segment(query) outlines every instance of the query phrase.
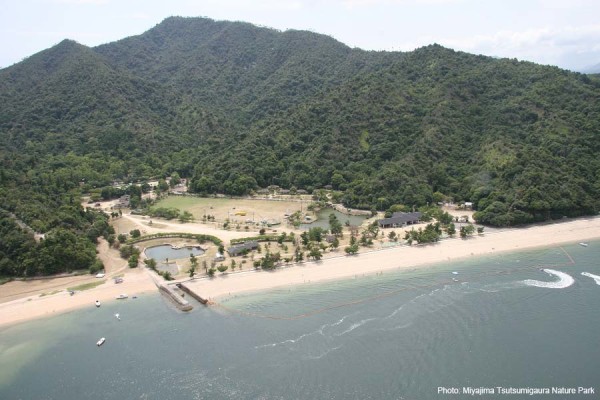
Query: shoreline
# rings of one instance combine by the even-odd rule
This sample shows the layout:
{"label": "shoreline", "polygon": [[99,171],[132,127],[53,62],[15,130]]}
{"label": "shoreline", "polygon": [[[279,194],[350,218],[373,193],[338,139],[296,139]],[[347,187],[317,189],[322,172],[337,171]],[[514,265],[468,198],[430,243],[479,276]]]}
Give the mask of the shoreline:
{"label": "shoreline", "polygon": [[[186,281],[189,287],[204,298],[215,300],[235,294],[262,291],[276,288],[351,278],[355,276],[370,275],[386,271],[405,270],[473,257],[574,243],[600,238],[600,216],[542,224],[519,228],[509,228],[474,236],[468,239],[454,238],[445,239],[435,244],[391,247],[363,252],[353,256],[346,256],[340,249],[338,255],[317,262],[310,261],[268,271],[249,269],[236,273],[220,275],[212,279],[205,278]],[[44,296],[24,294],[21,298],[0,304],[0,328],[40,318],[48,317],[87,307],[95,307],[94,301],[118,301],[114,298],[123,292],[131,296],[158,291],[150,272],[142,268],[126,271],[123,284],[115,284],[109,279],[98,287],[82,291],[70,296],[65,290]]]}
{"label": "shoreline", "polygon": [[510,228],[466,239],[456,238],[446,239],[434,244],[415,246],[399,246],[365,252],[352,256],[341,255],[317,262],[311,261],[271,271],[250,270],[209,279],[196,280],[187,282],[188,286],[201,296],[214,302],[235,294],[256,292],[283,287],[345,279],[365,275],[372,275],[377,273],[412,269],[452,261],[457,261],[478,257],[516,251],[547,247],[596,239],[600,239],[600,217],[594,217],[540,225],[534,225],[523,228]]}

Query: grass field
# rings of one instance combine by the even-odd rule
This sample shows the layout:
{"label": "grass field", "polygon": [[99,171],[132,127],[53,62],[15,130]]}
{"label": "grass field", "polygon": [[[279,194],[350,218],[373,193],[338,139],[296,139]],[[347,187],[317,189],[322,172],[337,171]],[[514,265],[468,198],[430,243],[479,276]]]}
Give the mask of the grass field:
{"label": "grass field", "polygon": [[81,291],[91,289],[96,287],[106,282],[106,280],[99,280],[99,281],[87,283],[72,287],[67,289],[69,291]]}
{"label": "grass field", "polygon": [[258,222],[262,220],[274,220],[284,223],[284,214],[290,214],[302,210],[306,211],[309,201],[302,202],[285,200],[286,201],[240,199],[214,198],[205,198],[186,196],[170,196],[159,201],[155,207],[174,207],[183,211],[187,211],[191,212],[196,220],[201,220],[203,215],[213,215],[218,221],[222,221],[228,218],[233,222],[238,222],[242,223],[248,220]]}

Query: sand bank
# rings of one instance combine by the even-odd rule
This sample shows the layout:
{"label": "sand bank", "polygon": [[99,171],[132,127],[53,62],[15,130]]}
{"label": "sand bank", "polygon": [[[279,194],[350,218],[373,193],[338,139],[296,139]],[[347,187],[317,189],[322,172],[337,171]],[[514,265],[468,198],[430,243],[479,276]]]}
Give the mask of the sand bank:
{"label": "sand bank", "polygon": [[307,262],[293,267],[280,269],[274,272],[259,272],[249,271],[190,282],[189,286],[203,297],[213,299],[235,293],[264,290],[287,285],[294,285],[346,278],[385,271],[404,269],[478,256],[560,244],[600,238],[600,217],[565,221],[564,222],[520,228],[508,229],[473,237],[465,240],[458,238],[444,240],[436,244],[421,246],[404,246],[363,253],[355,256],[342,255],[319,262]]}

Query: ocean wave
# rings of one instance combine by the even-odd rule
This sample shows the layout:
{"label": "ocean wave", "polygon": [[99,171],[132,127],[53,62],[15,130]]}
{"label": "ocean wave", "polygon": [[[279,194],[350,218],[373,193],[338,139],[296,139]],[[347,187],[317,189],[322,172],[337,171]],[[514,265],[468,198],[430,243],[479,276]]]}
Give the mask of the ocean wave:
{"label": "ocean wave", "polygon": [[353,324],[347,329],[340,333],[336,334],[333,335],[335,336],[341,336],[351,332],[356,329],[362,326],[368,322],[379,319],[380,318],[366,318],[368,319],[364,319],[359,322]]}
{"label": "ocean wave", "polygon": [[341,345],[339,346],[327,349],[325,351],[318,355],[314,356],[304,356],[303,359],[310,360],[318,360],[322,358],[328,354],[341,348],[344,345]]}
{"label": "ocean wave", "polygon": [[581,275],[586,276],[591,278],[595,281],[597,285],[600,285],[600,276],[596,275],[586,272],[582,272]]}
{"label": "ocean wave", "polygon": [[343,323],[345,319],[355,314],[354,313],[349,315],[344,316],[336,322],[332,323],[323,324],[320,328],[312,332],[305,333],[295,338],[291,339],[287,339],[283,341],[262,345],[256,346],[253,348],[258,349],[272,347],[288,344],[294,344],[300,341],[305,338],[318,334],[325,337],[324,330],[329,327],[334,327],[339,325]]}
{"label": "ocean wave", "polygon": [[530,286],[545,288],[561,289],[566,288],[572,285],[575,281],[573,277],[563,272],[550,269],[541,269],[548,274],[555,276],[559,278],[559,280],[550,282],[534,280],[529,279],[522,281],[525,285]]}

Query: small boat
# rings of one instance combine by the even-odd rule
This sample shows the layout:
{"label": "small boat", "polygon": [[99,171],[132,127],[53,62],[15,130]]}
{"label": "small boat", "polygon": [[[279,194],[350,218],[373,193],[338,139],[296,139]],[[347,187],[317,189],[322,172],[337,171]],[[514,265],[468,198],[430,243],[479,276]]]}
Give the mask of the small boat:
{"label": "small boat", "polygon": [[584,247],[588,247],[588,243],[582,242],[581,242],[578,244]]}
{"label": "small boat", "polygon": [[118,313],[116,313],[115,316],[119,321],[120,319],[120,314]]}
{"label": "small boat", "polygon": [[454,271],[451,273],[454,275],[458,275],[458,272]]}
{"label": "small boat", "polygon": [[459,280],[456,278],[452,278],[452,279],[454,282],[458,282]]}
{"label": "small boat", "polygon": [[103,337],[97,342],[97,346],[99,346],[103,345],[106,339]]}
{"label": "small boat", "polygon": [[98,307],[102,306],[101,305],[100,301],[98,300],[95,301],[95,306]]}
{"label": "small boat", "polygon": [[124,299],[128,298],[128,295],[126,294],[120,294],[120,295],[115,298],[118,299]]}

